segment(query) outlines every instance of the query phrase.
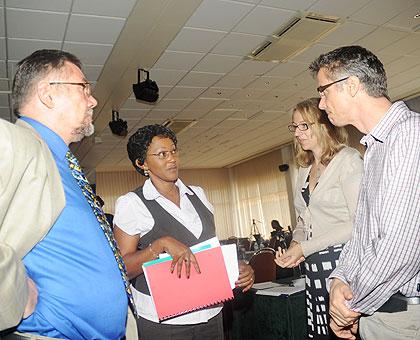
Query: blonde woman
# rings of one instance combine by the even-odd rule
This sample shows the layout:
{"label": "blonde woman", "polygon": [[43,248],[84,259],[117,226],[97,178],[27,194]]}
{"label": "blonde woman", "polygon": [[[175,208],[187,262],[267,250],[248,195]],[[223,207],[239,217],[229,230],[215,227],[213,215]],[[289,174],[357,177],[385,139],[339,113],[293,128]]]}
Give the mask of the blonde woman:
{"label": "blonde woman", "polygon": [[280,266],[286,268],[296,267],[305,259],[308,330],[308,339],[330,339],[329,323],[328,304],[328,293],[326,287],[327,278],[335,267],[343,246],[350,239],[353,220],[357,203],[358,192],[363,169],[362,159],[358,151],[347,146],[348,137],[345,129],[334,127],[328,119],[327,114],[318,108],[319,98],[312,98],[297,104],[293,110],[292,122],[288,127],[295,137],[295,147],[296,159],[299,166],[294,202],[298,218],[290,247],[285,251],[279,250],[276,254],[276,263]]}

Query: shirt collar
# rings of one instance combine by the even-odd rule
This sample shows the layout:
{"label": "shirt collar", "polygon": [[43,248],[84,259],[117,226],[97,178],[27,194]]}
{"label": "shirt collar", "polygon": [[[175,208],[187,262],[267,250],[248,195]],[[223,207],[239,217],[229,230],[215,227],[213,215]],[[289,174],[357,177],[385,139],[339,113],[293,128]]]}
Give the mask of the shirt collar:
{"label": "shirt collar", "polygon": [[65,159],[66,154],[69,149],[67,145],[61,137],[49,128],[43,124],[31,118],[22,115],[19,119],[20,119],[32,126],[45,142],[48,146],[50,150],[54,155],[58,159]]}
{"label": "shirt collar", "polygon": [[386,139],[395,124],[400,118],[399,112],[402,112],[408,109],[403,101],[398,101],[393,103],[384,116],[372,130],[369,134],[365,135],[359,142],[367,147],[371,145],[376,141],[377,142],[383,143]]}
{"label": "shirt collar", "polygon": [[[154,200],[158,198],[158,197],[162,197],[164,198],[158,191],[149,178],[145,182],[143,186],[143,194],[146,200]],[[192,195],[193,195],[193,192],[178,178],[175,184],[179,188],[180,196],[187,194]]]}

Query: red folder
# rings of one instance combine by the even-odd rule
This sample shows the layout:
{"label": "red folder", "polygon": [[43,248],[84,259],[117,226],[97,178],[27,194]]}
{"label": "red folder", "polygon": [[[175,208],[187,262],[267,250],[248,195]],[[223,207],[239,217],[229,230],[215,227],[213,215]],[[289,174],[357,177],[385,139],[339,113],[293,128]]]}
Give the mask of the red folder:
{"label": "red folder", "polygon": [[201,274],[197,273],[194,267],[191,266],[190,278],[186,278],[184,268],[180,279],[177,275],[176,268],[172,274],[170,269],[172,258],[160,259],[143,264],[143,268],[151,295],[154,302],[159,320],[163,320],[213,305],[218,304],[233,298],[233,293],[231,288],[222,253],[221,246],[199,251],[194,254],[200,266]]}

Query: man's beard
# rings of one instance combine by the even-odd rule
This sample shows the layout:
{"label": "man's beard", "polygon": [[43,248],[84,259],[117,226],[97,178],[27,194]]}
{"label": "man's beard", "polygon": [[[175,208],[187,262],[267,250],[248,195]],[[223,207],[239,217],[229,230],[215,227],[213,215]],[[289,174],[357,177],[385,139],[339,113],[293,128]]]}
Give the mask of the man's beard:
{"label": "man's beard", "polygon": [[93,123],[92,124],[91,122],[87,124],[75,130],[74,130],[73,134],[77,136],[77,141],[81,141],[84,137],[88,137],[94,134],[95,129]]}

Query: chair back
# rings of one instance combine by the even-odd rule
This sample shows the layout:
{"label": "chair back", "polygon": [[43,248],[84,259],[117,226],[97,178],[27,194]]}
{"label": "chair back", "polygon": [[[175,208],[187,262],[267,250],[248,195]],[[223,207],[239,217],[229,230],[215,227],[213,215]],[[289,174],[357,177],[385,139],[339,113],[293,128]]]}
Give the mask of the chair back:
{"label": "chair back", "polygon": [[254,283],[257,283],[276,280],[276,265],[274,261],[275,255],[275,250],[271,248],[263,248],[255,253],[251,258],[248,264],[253,268],[255,275],[255,279]]}

